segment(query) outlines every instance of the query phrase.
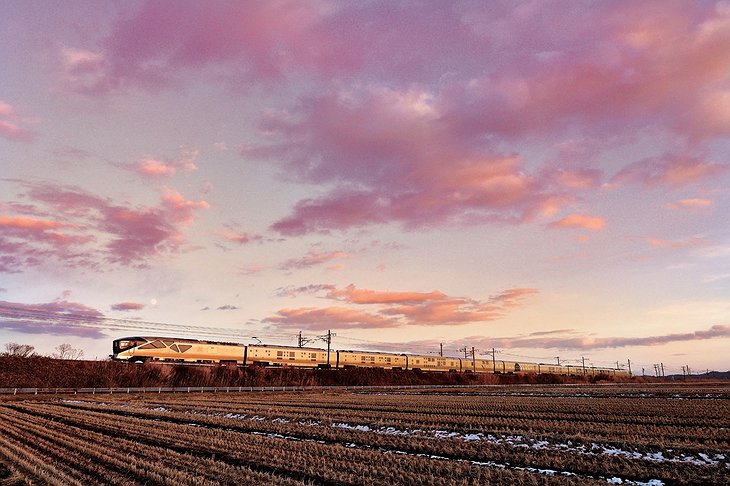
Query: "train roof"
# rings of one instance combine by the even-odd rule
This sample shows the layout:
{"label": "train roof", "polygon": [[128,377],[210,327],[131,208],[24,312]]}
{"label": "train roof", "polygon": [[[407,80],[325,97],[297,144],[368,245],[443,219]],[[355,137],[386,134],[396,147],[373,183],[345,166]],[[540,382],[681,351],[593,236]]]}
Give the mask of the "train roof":
{"label": "train roof", "polygon": [[149,341],[160,340],[180,342],[203,344],[223,345],[240,346],[244,346],[244,343],[225,342],[206,340],[199,340],[195,339],[158,336],[135,336],[133,337],[124,337],[116,339],[113,341],[130,340],[145,340]]}
{"label": "train roof", "polygon": [[[306,347],[291,346],[283,345],[261,344],[248,344],[248,347],[264,348],[279,349],[296,350],[305,351],[321,351],[326,352],[327,350],[322,348]],[[333,349],[332,352],[336,352]]]}
{"label": "train roof", "polygon": [[373,351],[356,350],[348,349],[340,349],[337,351],[342,352],[352,353],[369,354],[377,355],[400,356],[404,356],[407,354],[401,353],[393,353]]}

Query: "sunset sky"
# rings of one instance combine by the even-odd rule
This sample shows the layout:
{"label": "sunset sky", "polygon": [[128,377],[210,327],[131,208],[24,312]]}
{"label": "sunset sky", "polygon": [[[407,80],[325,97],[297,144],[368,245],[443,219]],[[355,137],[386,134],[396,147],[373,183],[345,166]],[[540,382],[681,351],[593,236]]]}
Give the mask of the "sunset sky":
{"label": "sunset sky", "polygon": [[[313,337],[333,330],[333,348],[426,353],[474,346],[480,355],[496,347],[498,359],[576,363],[583,357],[595,367],[631,363],[633,372],[653,374],[653,363],[664,362],[667,374],[730,367],[730,2],[541,1],[391,2],[267,1],[257,2],[149,1],[5,1],[0,9],[0,343],[28,343],[46,355],[63,342],[82,349],[87,358],[106,358],[114,338],[141,333],[267,343],[294,344],[297,332]],[[63,322],[22,318],[56,312],[68,314]]]}

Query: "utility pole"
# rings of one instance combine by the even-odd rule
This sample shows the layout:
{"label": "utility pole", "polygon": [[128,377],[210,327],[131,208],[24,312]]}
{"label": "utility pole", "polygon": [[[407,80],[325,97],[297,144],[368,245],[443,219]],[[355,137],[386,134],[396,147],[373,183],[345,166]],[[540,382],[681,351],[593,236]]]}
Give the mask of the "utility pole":
{"label": "utility pole", "polygon": [[330,365],[330,360],[331,344],[331,340],[334,334],[329,330],[328,329],[327,340],[327,363],[329,367]]}
{"label": "utility pole", "polygon": [[439,353],[440,357],[443,357],[443,343],[440,343],[440,351]]}
{"label": "utility pole", "polygon": [[493,373],[496,373],[496,365],[495,350],[496,349],[492,348],[493,368]]}
{"label": "utility pole", "polygon": [[585,357],[582,357],[582,370],[584,375],[586,374],[585,365]]}
{"label": "utility pole", "polygon": [[665,377],[664,367],[663,363],[659,363],[661,364],[661,376],[664,377]]}
{"label": "utility pole", "polygon": [[616,360],[616,368],[617,370],[620,369],[619,364],[618,360],[617,362]]}
{"label": "utility pole", "polygon": [[475,357],[475,348],[473,347],[472,346],[471,350],[473,366],[473,371],[476,372]]}
{"label": "utility pole", "polygon": [[642,367],[642,377],[646,376],[645,375],[645,369],[646,368]]}
{"label": "utility pole", "polygon": [[558,356],[556,357],[557,363],[558,367],[560,364],[560,357]]}
{"label": "utility pole", "polygon": [[459,351],[463,351],[464,353],[465,359],[468,359],[468,350],[466,346],[463,346],[465,347],[459,349]]}
{"label": "utility pole", "polygon": [[630,359],[626,360],[628,361],[628,367],[629,375],[631,378],[632,374],[631,369],[631,364]]}
{"label": "utility pole", "polygon": [[681,369],[682,367],[683,378],[685,378],[686,380],[685,367],[683,364],[682,366]]}
{"label": "utility pole", "polygon": [[330,367],[330,357],[331,343],[332,337],[336,336],[336,333],[332,333],[329,329],[327,335],[318,336],[317,339],[324,341],[327,343],[327,366]]}

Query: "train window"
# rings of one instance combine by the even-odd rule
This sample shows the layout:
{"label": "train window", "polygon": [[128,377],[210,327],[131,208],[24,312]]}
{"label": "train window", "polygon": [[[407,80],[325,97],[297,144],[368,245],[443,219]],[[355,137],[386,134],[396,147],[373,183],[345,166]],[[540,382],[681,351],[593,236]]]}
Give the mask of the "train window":
{"label": "train window", "polygon": [[296,353],[292,351],[292,352],[289,353],[290,358],[294,358],[296,354]]}
{"label": "train window", "polygon": [[169,347],[175,342],[172,340],[163,340],[163,343],[168,347]]}
{"label": "train window", "polygon": [[179,344],[178,347],[180,352],[183,353],[190,349],[193,346],[189,345]]}
{"label": "train window", "polygon": [[153,344],[155,343],[148,343],[141,346],[140,345],[139,349],[154,349],[158,348]]}
{"label": "train window", "polygon": [[169,348],[175,352],[179,352],[178,346],[176,344],[172,344]]}
{"label": "train window", "polygon": [[283,351],[277,351],[277,359],[283,359]]}

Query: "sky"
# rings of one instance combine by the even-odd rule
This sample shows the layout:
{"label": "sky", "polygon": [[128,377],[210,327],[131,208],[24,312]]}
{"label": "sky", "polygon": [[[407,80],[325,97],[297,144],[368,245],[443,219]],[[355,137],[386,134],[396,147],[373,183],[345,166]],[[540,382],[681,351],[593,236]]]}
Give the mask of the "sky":
{"label": "sky", "polygon": [[664,363],[667,374],[730,368],[730,26],[730,2],[714,1],[521,1],[345,2],[53,1],[4,0],[0,9],[0,343],[26,343],[45,355],[67,342],[92,358],[107,358],[114,338],[141,334],[295,345],[298,332],[312,339],[333,331],[333,348],[423,353],[462,355],[464,346],[484,358],[494,347],[497,359],[616,366],[654,374],[654,363]]}

